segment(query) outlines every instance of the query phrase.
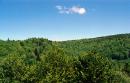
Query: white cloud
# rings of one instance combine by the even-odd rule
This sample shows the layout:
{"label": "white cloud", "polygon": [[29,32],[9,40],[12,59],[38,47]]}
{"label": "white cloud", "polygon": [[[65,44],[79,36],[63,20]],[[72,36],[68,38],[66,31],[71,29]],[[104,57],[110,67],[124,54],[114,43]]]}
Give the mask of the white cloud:
{"label": "white cloud", "polygon": [[73,6],[69,8],[68,8],[64,6],[56,6],[56,7],[59,11],[59,13],[64,14],[78,14],[82,15],[86,13],[87,12],[86,8],[78,6]]}
{"label": "white cloud", "polygon": [[55,7],[59,10],[62,10],[62,6],[57,6]]}

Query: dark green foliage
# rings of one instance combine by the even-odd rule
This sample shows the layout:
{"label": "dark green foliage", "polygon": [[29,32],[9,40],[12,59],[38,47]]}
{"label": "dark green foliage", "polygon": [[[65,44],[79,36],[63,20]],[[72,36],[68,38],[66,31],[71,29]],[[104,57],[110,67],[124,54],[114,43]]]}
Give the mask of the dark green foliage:
{"label": "dark green foliage", "polygon": [[40,61],[40,49],[39,48],[35,48],[34,53],[36,57],[36,60]]}
{"label": "dark green foliage", "polygon": [[130,77],[130,63],[126,62],[124,65],[124,69],[123,69]]}
{"label": "dark green foliage", "polygon": [[83,55],[79,56],[78,61],[75,65],[75,66],[77,70],[78,74],[76,79],[80,81],[78,82],[85,83],[102,83],[106,82],[105,83],[110,81],[111,79],[110,80],[112,70],[111,69],[111,62],[106,58],[102,56],[97,54],[98,53],[94,53],[90,52],[92,53],[86,53]]}

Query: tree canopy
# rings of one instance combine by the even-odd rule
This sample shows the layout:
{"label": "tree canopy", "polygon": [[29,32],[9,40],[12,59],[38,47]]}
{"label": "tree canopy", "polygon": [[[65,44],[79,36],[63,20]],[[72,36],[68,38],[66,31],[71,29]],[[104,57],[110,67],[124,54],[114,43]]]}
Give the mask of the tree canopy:
{"label": "tree canopy", "polygon": [[60,42],[56,41],[52,41],[47,39],[41,38],[32,38],[25,40],[9,40],[9,39],[6,41],[0,40],[0,83],[129,83],[130,81],[130,34],[118,34],[120,35],[116,35],[103,37],[88,39],[75,40],[63,41]]}

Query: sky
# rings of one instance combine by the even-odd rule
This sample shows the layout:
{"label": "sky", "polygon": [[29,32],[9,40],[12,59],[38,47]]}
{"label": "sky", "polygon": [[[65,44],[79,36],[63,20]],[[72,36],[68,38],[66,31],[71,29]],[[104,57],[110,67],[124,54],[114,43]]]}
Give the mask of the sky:
{"label": "sky", "polygon": [[110,35],[125,33],[130,33],[130,0],[0,0],[0,39],[1,39],[5,40],[9,38],[11,39],[20,40],[29,38],[34,37],[40,37],[47,38],[51,40],[59,40],[57,41],[64,40],[69,40],[86,38],[90,38],[103,36]]}

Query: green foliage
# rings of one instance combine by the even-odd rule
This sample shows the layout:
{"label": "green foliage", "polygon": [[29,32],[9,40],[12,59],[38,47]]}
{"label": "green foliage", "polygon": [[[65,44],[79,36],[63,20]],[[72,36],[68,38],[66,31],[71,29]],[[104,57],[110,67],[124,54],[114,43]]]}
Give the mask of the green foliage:
{"label": "green foliage", "polygon": [[22,73],[24,73],[25,67],[24,61],[18,56],[10,55],[6,57],[2,62],[0,67],[1,71],[0,74],[1,72],[2,77],[2,81],[5,82],[7,81],[12,82],[16,79],[16,80],[21,79],[22,76],[23,78]]}
{"label": "green foliage", "polygon": [[126,62],[124,65],[124,69],[123,69],[127,74],[128,75],[130,76],[130,63]]}
{"label": "green foliage", "polygon": [[80,57],[79,55],[78,61],[75,65],[77,69],[78,75],[77,79],[81,82],[84,83],[105,83],[109,81],[111,76],[111,70],[112,72],[111,67],[111,62],[106,58],[96,53],[92,53],[92,52],[90,53],[85,53],[83,56],[83,53]]}
{"label": "green foliage", "polygon": [[121,34],[119,35],[110,36],[95,38],[91,39],[87,39],[75,40],[67,41],[59,42],[60,47],[66,50],[67,52],[72,54],[73,55],[77,54],[78,56],[80,53],[81,52],[86,52],[95,51],[99,53],[108,57],[109,58],[116,60],[124,60],[129,58],[130,44],[130,34]]}
{"label": "green foliage", "polygon": [[15,40],[0,41],[0,83],[129,83],[130,81],[130,34],[122,34],[120,35],[116,35],[112,36],[104,37],[89,39],[74,40],[68,41],[56,42],[41,38],[33,38],[21,41],[22,40],[14,41]]}

